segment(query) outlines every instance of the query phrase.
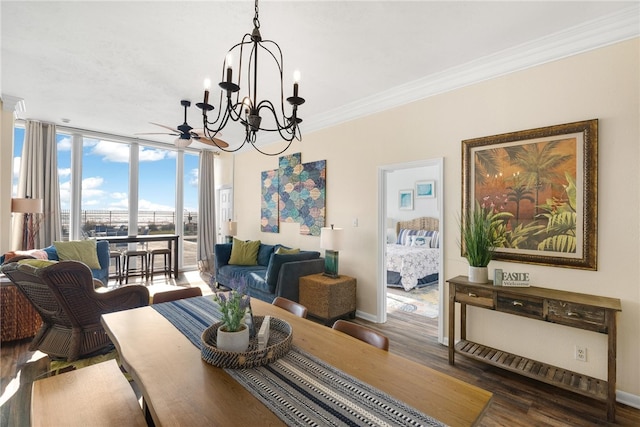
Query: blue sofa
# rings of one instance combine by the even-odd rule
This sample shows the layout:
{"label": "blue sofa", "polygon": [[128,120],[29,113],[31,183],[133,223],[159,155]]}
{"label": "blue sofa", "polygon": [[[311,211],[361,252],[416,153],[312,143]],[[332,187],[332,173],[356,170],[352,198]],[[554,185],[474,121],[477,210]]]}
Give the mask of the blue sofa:
{"label": "blue sofa", "polygon": [[242,286],[246,286],[245,292],[252,297],[271,303],[277,295],[298,302],[299,300],[299,292],[298,279],[303,276],[324,272],[324,259],[320,257],[320,253],[315,251],[301,251],[295,254],[276,254],[277,249],[283,245],[276,245],[260,244],[257,259],[257,265],[229,265],[232,248],[232,242],[223,244],[216,244],[214,248],[215,263],[214,270],[214,278],[217,284],[232,289],[237,289]]}
{"label": "blue sofa", "polygon": [[[101,269],[91,269],[93,277],[101,281],[106,287],[108,281],[110,257],[109,241],[97,241],[96,246],[97,256]],[[52,261],[60,261],[56,248],[52,245],[42,249],[37,250],[46,252],[48,259]],[[0,258],[0,265],[4,264],[6,255],[2,255]],[[5,261],[9,261],[10,258]]]}
{"label": "blue sofa", "polygon": [[[109,241],[96,241],[96,247],[97,255],[101,268],[99,269],[91,269],[93,277],[101,281],[106,286],[107,286],[109,271],[110,256]],[[47,254],[49,260],[59,261],[59,259],[55,246],[52,245],[43,249]]]}

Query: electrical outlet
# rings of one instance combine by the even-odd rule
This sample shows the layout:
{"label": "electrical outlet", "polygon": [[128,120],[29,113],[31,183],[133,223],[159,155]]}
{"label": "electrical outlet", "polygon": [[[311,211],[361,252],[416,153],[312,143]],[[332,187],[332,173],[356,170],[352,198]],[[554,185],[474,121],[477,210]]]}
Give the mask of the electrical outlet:
{"label": "electrical outlet", "polygon": [[575,359],[579,361],[586,362],[587,362],[587,348],[583,346],[576,345],[575,348]]}

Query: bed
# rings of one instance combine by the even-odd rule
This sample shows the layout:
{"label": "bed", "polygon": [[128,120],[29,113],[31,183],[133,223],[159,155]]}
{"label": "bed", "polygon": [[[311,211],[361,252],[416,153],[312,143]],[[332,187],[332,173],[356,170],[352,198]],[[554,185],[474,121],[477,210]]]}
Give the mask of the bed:
{"label": "bed", "polygon": [[417,287],[425,286],[438,281],[440,252],[439,237],[439,219],[431,217],[420,217],[407,221],[399,221],[396,225],[396,236],[395,243],[388,243],[386,256],[387,262],[387,287],[400,287],[407,291]]}

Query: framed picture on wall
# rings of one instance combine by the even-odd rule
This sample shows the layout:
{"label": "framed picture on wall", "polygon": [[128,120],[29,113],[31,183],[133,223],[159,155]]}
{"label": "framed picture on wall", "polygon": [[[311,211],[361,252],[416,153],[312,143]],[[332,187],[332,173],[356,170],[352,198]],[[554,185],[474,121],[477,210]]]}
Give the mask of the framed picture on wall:
{"label": "framed picture on wall", "polygon": [[584,121],[533,129],[462,141],[463,159],[463,183],[462,218],[476,205],[508,217],[501,220],[505,238],[503,245],[496,248],[493,259],[589,270],[597,270],[597,221],[598,119]]}
{"label": "framed picture on wall", "polygon": [[399,190],[399,209],[402,210],[412,210],[414,209],[413,204],[413,190],[408,189],[410,190]]}
{"label": "framed picture on wall", "polygon": [[435,181],[431,180],[427,180],[425,181],[417,181],[415,185],[416,186],[415,193],[416,198],[435,198]]}

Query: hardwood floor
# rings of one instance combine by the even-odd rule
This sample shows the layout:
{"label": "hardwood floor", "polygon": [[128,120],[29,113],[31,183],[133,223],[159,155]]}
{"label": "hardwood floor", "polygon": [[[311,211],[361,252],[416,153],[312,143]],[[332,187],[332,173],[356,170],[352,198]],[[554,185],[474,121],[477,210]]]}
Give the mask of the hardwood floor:
{"label": "hardwood floor", "polygon": [[[435,320],[409,313],[397,312],[389,314],[387,324],[375,324],[358,318],[354,321],[378,330],[388,336],[391,342],[390,351],[492,392],[494,397],[480,422],[479,426],[568,426],[592,426],[611,425],[606,422],[606,412],[604,403],[587,398],[462,357],[458,357],[454,366],[449,366],[447,348],[437,342],[437,325]],[[0,395],[0,426],[30,426],[29,415],[31,384],[34,380],[47,373],[49,365],[47,356],[39,352],[29,352],[27,349],[30,339],[2,344],[0,367],[1,372]],[[640,410],[617,404],[617,426],[640,426]],[[191,285],[200,286],[205,293],[211,293],[207,285],[199,281],[197,272],[191,272],[186,275]],[[156,280],[153,284],[164,283]]]}

